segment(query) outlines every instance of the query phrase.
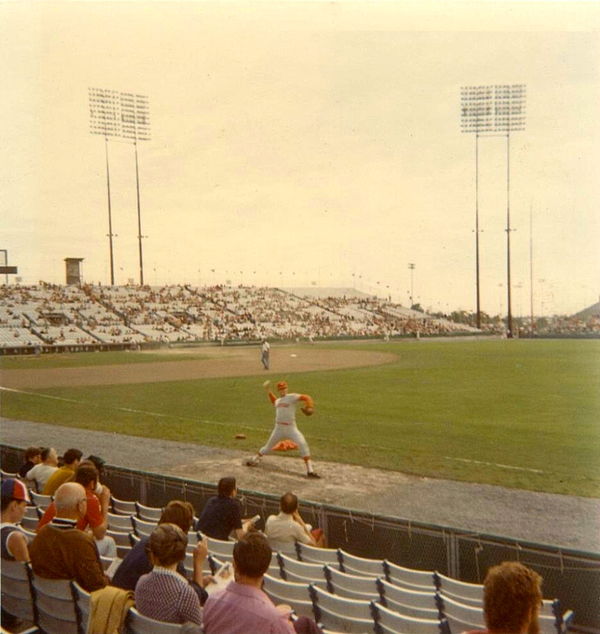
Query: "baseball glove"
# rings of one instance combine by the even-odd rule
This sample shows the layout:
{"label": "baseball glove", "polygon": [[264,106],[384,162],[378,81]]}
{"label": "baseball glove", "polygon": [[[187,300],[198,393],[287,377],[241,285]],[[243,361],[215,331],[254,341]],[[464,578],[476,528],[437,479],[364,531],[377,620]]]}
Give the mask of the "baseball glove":
{"label": "baseball glove", "polygon": [[312,415],[314,411],[313,408],[309,407],[302,407],[301,410],[303,413],[303,414],[307,416],[311,416]]}

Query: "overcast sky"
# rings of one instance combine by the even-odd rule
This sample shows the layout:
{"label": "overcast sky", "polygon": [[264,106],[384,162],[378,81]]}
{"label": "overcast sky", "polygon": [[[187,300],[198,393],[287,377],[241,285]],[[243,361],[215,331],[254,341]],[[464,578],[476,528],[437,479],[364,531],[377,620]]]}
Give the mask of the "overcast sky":
{"label": "overcast sky", "polygon": [[[0,2],[2,159],[0,248],[8,249],[9,263],[18,266],[23,283],[64,282],[64,257],[82,257],[84,280],[110,282],[106,173],[104,138],[89,133],[88,86],[145,94],[150,100],[152,139],[138,147],[145,279],[148,284],[224,282],[281,285],[355,286],[407,303],[411,281],[408,263],[414,263],[414,298],[431,309],[475,308],[475,137],[460,132],[460,86],[483,84],[527,84],[527,128],[510,136],[513,314],[529,313],[530,217],[533,213],[534,312],[575,312],[598,300],[600,272],[600,182],[598,171],[600,131],[600,5],[596,2],[519,1],[369,2]],[[506,312],[506,138],[480,139],[481,308],[491,313]],[[113,141],[109,147],[116,282],[139,281],[134,146]]]}

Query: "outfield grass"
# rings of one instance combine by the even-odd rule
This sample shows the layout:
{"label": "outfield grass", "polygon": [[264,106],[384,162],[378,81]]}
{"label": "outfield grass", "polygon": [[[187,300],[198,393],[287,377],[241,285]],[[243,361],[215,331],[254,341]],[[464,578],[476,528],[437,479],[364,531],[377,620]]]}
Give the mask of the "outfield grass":
{"label": "outfield grass", "polygon": [[[383,366],[288,375],[291,389],[312,394],[318,410],[312,418],[298,417],[315,458],[391,469],[415,474],[583,496],[600,496],[600,341],[487,341],[434,341],[370,344],[368,349],[397,353],[397,362]],[[13,393],[3,394],[2,414],[7,417],[241,449],[251,452],[261,445],[272,428],[273,412],[261,388],[262,376],[131,385],[45,389],[42,393],[63,400]],[[233,435],[243,430],[248,440],[234,442]],[[328,349],[354,347],[350,344],[335,344]]]}

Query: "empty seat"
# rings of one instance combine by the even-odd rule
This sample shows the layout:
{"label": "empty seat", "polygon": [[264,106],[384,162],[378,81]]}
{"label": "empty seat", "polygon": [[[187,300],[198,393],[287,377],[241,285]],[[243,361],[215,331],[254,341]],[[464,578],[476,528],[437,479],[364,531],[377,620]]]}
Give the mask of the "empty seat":
{"label": "empty seat", "polygon": [[366,600],[377,600],[380,598],[379,589],[377,583],[377,577],[369,577],[349,574],[325,565],[324,569],[328,590],[337,595],[345,597]]}
{"label": "empty seat", "polygon": [[296,560],[282,553],[278,553],[277,558],[280,568],[280,577],[285,580],[301,583],[319,582],[322,586],[326,584],[325,567],[321,564],[305,562]]}
{"label": "empty seat", "polygon": [[291,606],[298,615],[314,618],[313,603],[310,594],[308,583],[299,583],[291,582],[276,578],[266,573],[263,580],[263,590],[271,599],[276,604],[287,604]]}
{"label": "empty seat", "polygon": [[47,634],[78,634],[79,630],[78,622],[78,616],[69,580],[55,579],[45,579],[32,572],[32,580],[35,610],[37,614],[37,625]]}
{"label": "empty seat", "polygon": [[327,628],[342,632],[362,633],[367,632],[376,632],[375,618],[376,614],[374,602],[365,600],[351,599],[332,594],[311,583],[309,587],[311,597],[313,601],[313,608],[316,621]]}
{"label": "empty seat", "polygon": [[34,622],[33,599],[31,592],[29,574],[30,570],[26,564],[22,562],[3,560],[1,568],[1,590],[2,608],[19,619]]}
{"label": "empty seat", "polygon": [[434,571],[430,571],[413,569],[403,567],[384,559],[384,566],[385,576],[388,581],[397,585],[401,585],[410,589],[424,591],[436,590]]}
{"label": "empty seat", "polygon": [[29,491],[31,500],[35,505],[45,511],[52,501],[53,497],[49,495],[44,495],[40,493],[36,493],[36,492],[30,489]]}
{"label": "empty seat", "polygon": [[157,523],[160,519],[163,509],[158,507],[151,507],[143,505],[136,501],[135,503],[137,515],[140,519]]}
{"label": "empty seat", "polygon": [[128,515],[134,515],[137,513],[136,504],[134,501],[129,501],[118,499],[111,495],[111,506],[113,513],[117,514]]}
{"label": "empty seat", "polygon": [[345,572],[356,575],[371,576],[376,577],[385,575],[384,564],[383,560],[374,559],[359,557],[351,554],[339,548],[339,555]]}
{"label": "empty seat", "polygon": [[297,542],[296,544],[299,561],[318,563],[323,565],[328,564],[342,566],[338,549],[320,548]]}
{"label": "empty seat", "polygon": [[[378,627],[378,631],[382,634],[396,634],[400,633],[413,634],[450,634],[449,626],[445,619],[422,619],[408,616],[382,606],[379,604],[374,604],[375,616]],[[460,633],[460,629],[455,632]]]}
{"label": "empty seat", "polygon": [[128,532],[133,530],[133,526],[132,521],[130,515],[117,514],[109,512],[108,511],[107,516],[108,528],[112,530],[123,532]]}
{"label": "empty seat", "polygon": [[445,595],[462,603],[469,604],[474,604],[477,606],[483,605],[483,585],[471,583],[463,582],[436,572],[434,575],[434,580],[437,588]]}
{"label": "empty seat", "polygon": [[131,520],[133,528],[135,534],[139,536],[143,536],[150,535],[157,526],[158,525],[156,521],[152,522],[142,520],[135,516],[131,516]]}
{"label": "empty seat", "polygon": [[428,619],[437,619],[439,615],[438,597],[433,588],[427,591],[417,591],[393,584],[383,579],[377,579],[377,585],[380,597],[378,602],[389,609],[399,612],[407,616]]}
{"label": "empty seat", "polygon": [[224,559],[228,561],[231,561],[233,557],[233,550],[235,543],[234,541],[228,541],[216,539],[208,537],[208,551],[211,555],[215,555],[221,559]]}

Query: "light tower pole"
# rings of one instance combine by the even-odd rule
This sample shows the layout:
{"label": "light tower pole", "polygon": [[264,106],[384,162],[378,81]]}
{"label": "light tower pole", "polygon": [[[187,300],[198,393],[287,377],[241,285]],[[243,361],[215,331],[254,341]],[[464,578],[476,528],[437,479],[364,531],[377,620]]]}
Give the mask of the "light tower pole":
{"label": "light tower pole", "polygon": [[414,271],[416,266],[414,263],[410,263],[409,262],[408,267],[411,272],[411,295],[410,293],[411,309],[414,304],[414,296],[413,292],[414,288]]}
{"label": "light tower pole", "polygon": [[110,189],[110,181],[108,157],[108,140],[130,143],[134,144],[137,204],[139,264],[140,285],[144,284],[142,239],[147,236],[142,235],[138,153],[137,142],[150,140],[150,122],[148,97],[143,95],[96,88],[88,88],[90,115],[90,133],[105,136],[108,201],[110,261],[111,267],[111,284],[114,285],[113,237]]}
{"label": "light tower pole", "polygon": [[525,129],[526,86],[522,84],[510,85],[468,86],[461,88],[461,123],[462,133],[475,133],[475,212],[477,327],[480,328],[479,232],[479,137],[484,136],[506,136],[507,190],[506,225],[507,243],[507,336],[513,337],[512,319],[510,234],[512,230],[510,222],[510,133]]}

